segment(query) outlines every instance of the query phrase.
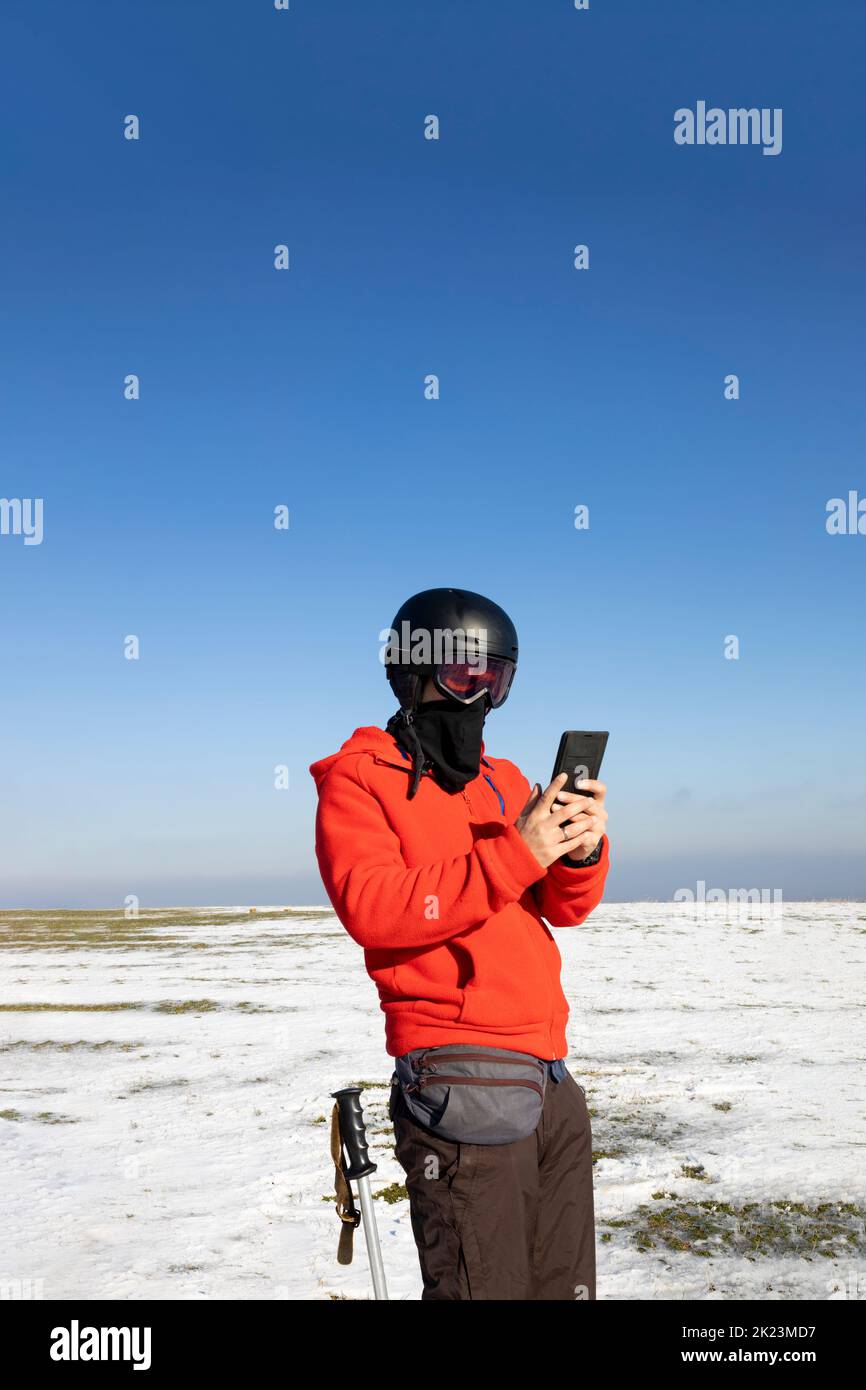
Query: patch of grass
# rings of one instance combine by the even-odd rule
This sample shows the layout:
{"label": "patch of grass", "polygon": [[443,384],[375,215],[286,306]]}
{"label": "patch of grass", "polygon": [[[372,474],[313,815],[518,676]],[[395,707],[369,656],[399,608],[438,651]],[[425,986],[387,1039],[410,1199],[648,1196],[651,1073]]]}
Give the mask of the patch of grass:
{"label": "patch of grass", "polygon": [[621,1148],[614,1148],[606,1150],[593,1150],[592,1162],[594,1166],[600,1161],[606,1159],[612,1159],[620,1157],[626,1152]]}
{"label": "patch of grass", "polygon": [[154,1012],[172,1014],[199,1013],[217,1010],[220,1006],[214,1001],[209,999],[201,999],[199,1000],[177,1001],[166,1001],[152,1005]]}
{"label": "patch of grass", "polygon": [[383,1200],[389,1204],[393,1204],[402,1200],[408,1200],[408,1193],[405,1184],[394,1182],[387,1187],[373,1194],[374,1198]]}
{"label": "patch of grass", "polygon": [[725,1101],[713,1103],[713,1108],[718,1111],[726,1113],[732,1109],[732,1103]]}
{"label": "patch of grass", "polygon": [[[222,1004],[209,999],[194,1000],[136,1001],[103,1003],[54,1003],[42,1002],[0,1003],[0,1012],[12,1013],[25,1012],[79,1013],[135,1011],[150,1012],[174,1015],[195,1014],[220,1010],[230,1012],[234,1010],[246,1013],[290,1013],[298,1012],[297,1008],[286,1006],[270,1006],[244,1001]],[[123,1044],[128,1051],[143,1044]],[[122,1046],[119,1044],[94,1044],[88,1046]],[[19,1044],[23,1046],[38,1046],[29,1044]],[[59,1047],[68,1045],[54,1044]]]}
{"label": "patch of grass", "polygon": [[114,1012],[147,1009],[149,1005],[140,1002],[74,1004],[70,1003],[23,1003],[16,1004],[0,1003],[0,1012],[54,1012],[59,1013],[78,1012],[82,1013],[97,1012]]}
{"label": "patch of grass", "polygon": [[645,1072],[648,1068],[662,1064],[682,1061],[682,1050],[672,1049],[649,1049],[643,1052],[624,1054],[604,1059],[604,1066],[592,1068],[589,1064],[594,1059],[570,1056],[567,1060],[568,1069],[575,1075],[594,1076],[603,1076],[616,1075],[623,1071]]}
{"label": "patch of grass", "polygon": [[19,1122],[30,1120],[45,1124],[72,1124],[80,1122],[74,1118],[47,1111],[27,1115],[15,1109],[7,1109],[0,1112],[0,1119],[12,1122]]}
{"label": "patch of grass", "polygon": [[683,1177],[700,1181],[710,1181],[710,1178],[702,1164],[681,1164],[681,1173]]}
{"label": "patch of grass", "polygon": [[128,1088],[128,1094],[131,1095],[149,1091],[155,1091],[188,1086],[192,1083],[186,1078],[151,1081],[144,1081],[135,1083]]}
{"label": "patch of grass", "polygon": [[299,1011],[297,1007],[289,1006],[270,1006],[249,1001],[241,1001],[234,1004],[219,1006],[228,1009],[235,1009],[240,1012],[250,1014],[283,1013],[295,1013]]}
{"label": "patch of grass", "polygon": [[631,1243],[642,1251],[657,1249],[691,1253],[701,1257],[737,1256],[755,1260],[762,1257],[794,1256],[801,1259],[862,1257],[866,1252],[866,1209],[850,1202],[811,1204],[780,1200],[770,1202],[737,1204],[726,1202],[680,1202],[657,1207],[642,1205],[626,1220],[600,1222],[602,1228],[628,1230]]}
{"label": "patch of grass", "polygon": [[[279,925],[284,929],[278,934],[256,933],[256,943],[277,941],[281,946],[293,947],[324,940],[318,932],[285,933],[285,927],[295,919],[300,922],[334,920],[332,909],[273,908],[252,912],[242,910],[223,913],[197,909],[141,910],[137,917],[127,917],[123,909],[86,911],[55,910],[40,912],[3,911],[0,915],[0,941],[6,949],[66,951],[87,948],[115,951],[143,947],[150,951],[186,949],[205,950],[219,955],[236,948],[249,949],[249,925]],[[215,932],[214,941],[189,941],[186,936],[177,934],[177,929],[188,931],[191,927]],[[243,934],[227,936],[232,929],[243,929]]]}
{"label": "patch of grass", "polygon": [[599,1152],[606,1156],[620,1156],[625,1153],[645,1151],[649,1145],[668,1147],[682,1139],[686,1132],[685,1127],[674,1122],[646,1107],[640,1110],[609,1112],[594,1105],[588,1108],[593,1124],[593,1137]]}
{"label": "patch of grass", "polygon": [[146,1045],[143,1041],[121,1043],[114,1041],[91,1042],[82,1040],[64,1042],[53,1040],[45,1040],[38,1042],[20,1041],[0,1045],[0,1053],[23,1050],[36,1052],[51,1051],[66,1053],[76,1050],[99,1052],[106,1050],[114,1050],[124,1052],[134,1051]]}

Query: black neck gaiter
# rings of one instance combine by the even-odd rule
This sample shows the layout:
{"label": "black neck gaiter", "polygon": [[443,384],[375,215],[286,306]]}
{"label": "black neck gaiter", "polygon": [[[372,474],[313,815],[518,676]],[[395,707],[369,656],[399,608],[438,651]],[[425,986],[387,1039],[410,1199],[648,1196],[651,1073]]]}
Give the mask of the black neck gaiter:
{"label": "black neck gaiter", "polygon": [[422,771],[429,765],[436,781],[448,792],[456,792],[478,776],[480,769],[482,735],[487,702],[484,696],[469,705],[445,699],[422,702],[408,721],[403,710],[397,712],[388,722],[387,728],[413,759],[414,777],[409,796],[414,797]]}

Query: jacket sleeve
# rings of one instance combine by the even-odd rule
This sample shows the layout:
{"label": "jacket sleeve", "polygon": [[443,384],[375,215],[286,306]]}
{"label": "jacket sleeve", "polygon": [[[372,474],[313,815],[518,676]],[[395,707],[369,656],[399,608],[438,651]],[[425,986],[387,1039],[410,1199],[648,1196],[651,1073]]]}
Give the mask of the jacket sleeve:
{"label": "jacket sleeve", "polygon": [[391,948],[436,944],[478,926],[509,903],[518,900],[545,872],[513,825],[496,827],[497,833],[478,839],[468,854],[409,868],[402,857],[399,839],[388,824],[381,805],[350,767],[339,765],[332,769],[320,787],[316,827],[316,854],[325,888],[340,920],[356,942],[368,949]]}
{"label": "jacket sleeve", "polygon": [[[580,925],[601,901],[609,865],[609,843],[606,834],[602,841],[601,856],[596,864],[582,868],[569,865],[563,860],[556,861],[545,870],[541,870],[543,876],[533,884],[531,891],[538,910],[551,927],[567,927]],[[529,782],[518,768],[513,767],[516,778],[516,804],[525,805],[532,791]]]}
{"label": "jacket sleeve", "polygon": [[602,843],[601,856],[596,864],[582,868],[569,865],[562,860],[556,861],[548,867],[544,878],[533,886],[532,892],[540,912],[552,927],[566,927],[580,925],[601,901],[609,865],[608,837],[604,835]]}

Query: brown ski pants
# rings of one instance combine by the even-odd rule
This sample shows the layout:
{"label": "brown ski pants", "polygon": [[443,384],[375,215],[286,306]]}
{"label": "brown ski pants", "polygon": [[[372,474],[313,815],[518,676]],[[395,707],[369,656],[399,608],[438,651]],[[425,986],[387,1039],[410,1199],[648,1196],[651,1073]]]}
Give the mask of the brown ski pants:
{"label": "brown ski pants", "polygon": [[561,1082],[548,1077],[541,1121],[532,1136],[506,1145],[462,1144],[439,1137],[417,1123],[409,1113],[396,1080],[392,1080],[389,1113],[394,1124],[396,1157],[405,1171],[413,1232],[421,1264],[424,1300],[595,1300],[595,1242],[592,1173],[591,1125],[583,1090],[566,1069]]}

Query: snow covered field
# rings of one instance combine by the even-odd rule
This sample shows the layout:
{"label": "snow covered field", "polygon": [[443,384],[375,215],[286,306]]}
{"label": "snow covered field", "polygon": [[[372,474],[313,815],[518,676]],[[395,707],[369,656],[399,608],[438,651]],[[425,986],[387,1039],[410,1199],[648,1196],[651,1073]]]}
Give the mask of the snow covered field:
{"label": "snow covered field", "polygon": [[[330,1091],[361,1081],[375,1173],[376,1207],[391,1298],[418,1299],[420,1281],[400,1168],[391,1154],[386,1106],[392,1064],[384,1052],[382,1016],[359,949],[324,909],[232,909],[157,910],[127,922],[120,913],[0,913],[0,1163],[2,1167],[0,1297],[356,1299],[372,1296],[363,1237],[357,1233],[354,1265],[339,1267],[329,1140]],[[780,919],[756,920],[716,904],[693,916],[662,903],[602,906],[582,928],[557,932],[571,1007],[569,1067],[586,1088],[593,1114],[600,1298],[866,1298],[866,1041],[863,1011],[866,904],[786,904]]]}

